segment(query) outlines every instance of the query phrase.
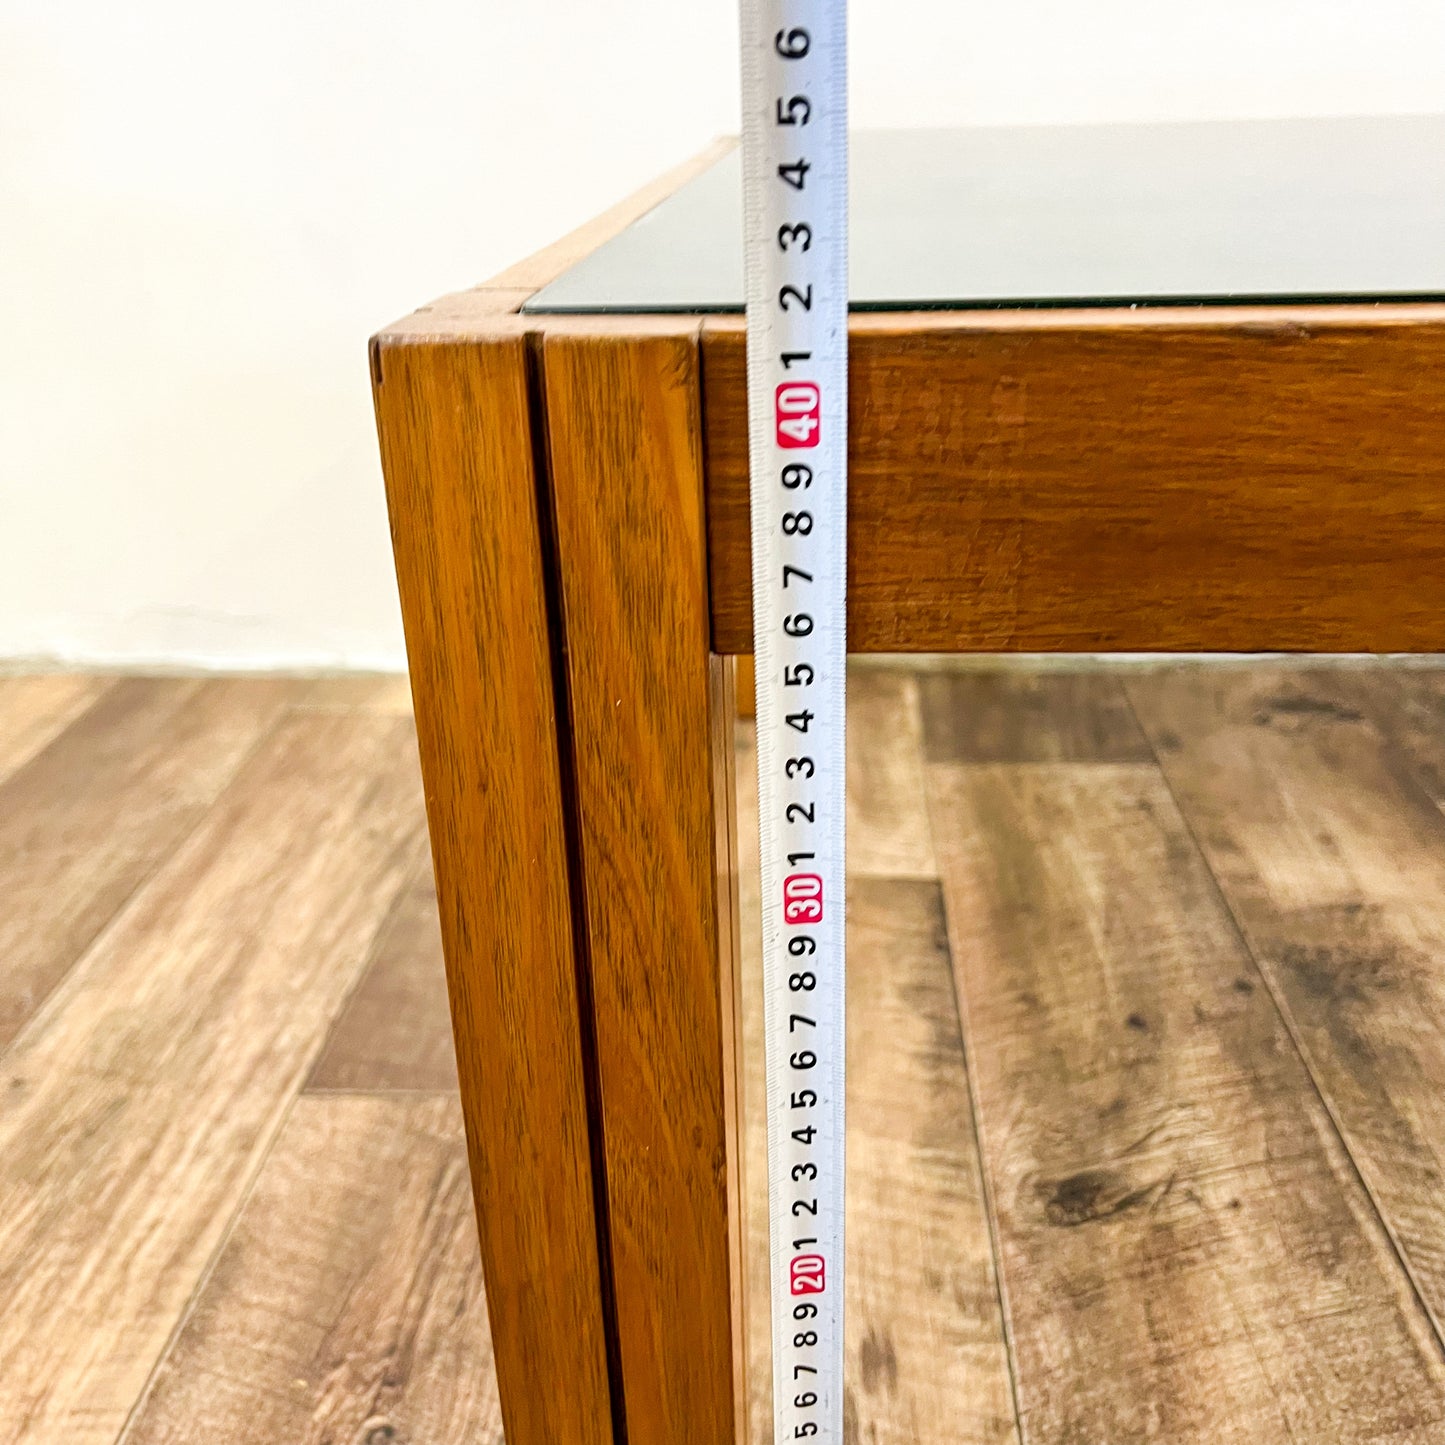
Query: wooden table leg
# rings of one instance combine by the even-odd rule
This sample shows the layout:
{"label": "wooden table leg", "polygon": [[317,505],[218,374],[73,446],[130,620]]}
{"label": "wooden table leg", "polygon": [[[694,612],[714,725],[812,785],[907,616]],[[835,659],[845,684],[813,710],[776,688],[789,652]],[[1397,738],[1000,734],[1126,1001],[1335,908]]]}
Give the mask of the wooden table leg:
{"label": "wooden table leg", "polygon": [[737,657],[737,696],[736,711],[739,718],[753,719],[756,715],[755,659],[751,653]]}
{"label": "wooden table leg", "polygon": [[373,378],[422,760],[464,1109],[503,1419],[508,1445],[614,1445],[608,1359],[610,1321],[588,1109],[584,1042],[590,1022],[579,1011],[579,983],[546,576],[538,512],[527,340],[520,332],[486,337],[385,337],[373,346]]}
{"label": "wooden table leg", "polygon": [[620,1382],[628,1445],[733,1445],[742,1422],[740,1259],[730,1248],[729,1204],[740,1199],[729,1142],[735,1127],[735,933],[730,774],[734,703],[728,683],[731,665],[711,656],[704,521],[697,321],[637,318],[623,331],[550,325],[541,350],[569,689],[580,864],[596,1035]]}

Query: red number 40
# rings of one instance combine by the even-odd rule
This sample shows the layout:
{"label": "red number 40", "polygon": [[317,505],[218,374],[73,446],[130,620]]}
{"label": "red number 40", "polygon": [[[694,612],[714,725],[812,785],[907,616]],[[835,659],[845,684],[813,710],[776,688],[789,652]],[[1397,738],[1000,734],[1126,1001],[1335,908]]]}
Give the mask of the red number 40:
{"label": "red number 40", "polygon": [[776,440],[781,448],[811,448],[818,444],[820,421],[820,402],[818,386],[810,382],[789,382],[778,385],[775,396]]}

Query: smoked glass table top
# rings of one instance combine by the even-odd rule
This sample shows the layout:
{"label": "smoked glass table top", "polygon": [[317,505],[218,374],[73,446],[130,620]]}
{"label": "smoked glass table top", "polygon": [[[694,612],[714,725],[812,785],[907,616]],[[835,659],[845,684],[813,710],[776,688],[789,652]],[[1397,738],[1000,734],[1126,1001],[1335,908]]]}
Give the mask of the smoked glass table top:
{"label": "smoked glass table top", "polygon": [[[895,310],[1007,307],[1445,299],[1445,116],[1401,117],[853,133],[851,140],[850,292],[854,310]],[[536,313],[725,312],[743,309],[740,157],[735,149],[531,298],[523,310]]]}

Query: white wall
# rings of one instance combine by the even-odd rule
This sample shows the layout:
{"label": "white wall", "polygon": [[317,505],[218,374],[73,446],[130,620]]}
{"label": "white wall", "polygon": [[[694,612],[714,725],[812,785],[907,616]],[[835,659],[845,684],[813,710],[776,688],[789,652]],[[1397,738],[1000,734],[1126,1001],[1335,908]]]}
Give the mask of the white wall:
{"label": "white wall", "polygon": [[[176,0],[0,0],[0,657],[235,666],[400,666],[402,656],[363,350],[369,331],[436,294],[475,282],[562,232],[736,123],[735,7],[724,0],[387,0],[250,0],[226,7]],[[1018,0],[1007,6],[947,0],[854,0],[852,109],[857,126],[1416,111],[1445,109],[1445,8],[1435,0],[1093,0]]]}

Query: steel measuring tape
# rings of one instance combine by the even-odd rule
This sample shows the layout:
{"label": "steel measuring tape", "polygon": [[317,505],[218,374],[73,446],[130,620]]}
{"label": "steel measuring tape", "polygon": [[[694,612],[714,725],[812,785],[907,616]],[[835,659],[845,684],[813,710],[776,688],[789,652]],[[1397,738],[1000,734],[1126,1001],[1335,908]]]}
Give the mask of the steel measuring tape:
{"label": "steel measuring tape", "polygon": [[819,0],[742,0],[742,138],[747,315],[747,360],[766,1051],[773,1391],[776,1445],[806,1439],[842,1445],[844,1334],[845,768],[847,325],[846,6]]}

